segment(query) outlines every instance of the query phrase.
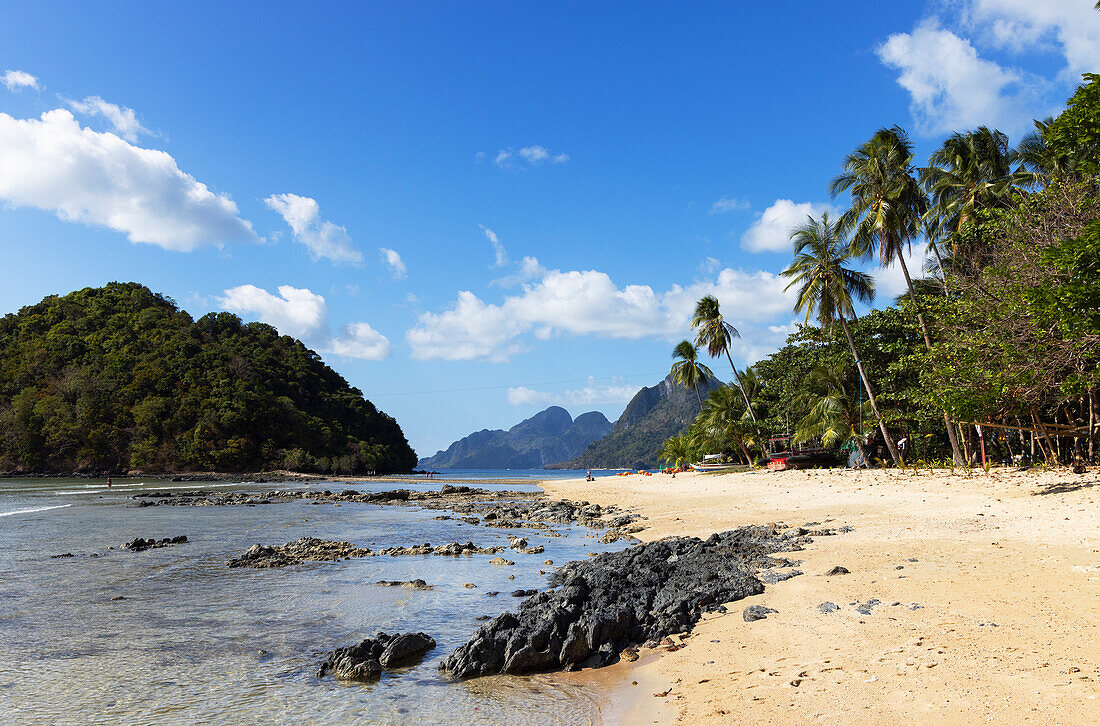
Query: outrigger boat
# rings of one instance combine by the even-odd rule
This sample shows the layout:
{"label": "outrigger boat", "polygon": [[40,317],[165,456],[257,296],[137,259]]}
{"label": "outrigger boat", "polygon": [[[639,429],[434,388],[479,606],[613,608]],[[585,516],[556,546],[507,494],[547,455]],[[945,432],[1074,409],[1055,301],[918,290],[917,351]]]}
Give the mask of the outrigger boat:
{"label": "outrigger boat", "polygon": [[770,454],[766,466],[770,469],[776,471],[791,469],[806,468],[816,466],[835,466],[841,464],[841,458],[835,453],[827,450],[820,446],[791,446],[791,436],[769,438],[769,446]]}
{"label": "outrigger boat", "polygon": [[719,454],[708,454],[703,457],[703,462],[689,464],[691,468],[697,472],[713,472],[724,471],[744,467],[744,464],[732,463],[719,463],[717,460],[723,456]]}

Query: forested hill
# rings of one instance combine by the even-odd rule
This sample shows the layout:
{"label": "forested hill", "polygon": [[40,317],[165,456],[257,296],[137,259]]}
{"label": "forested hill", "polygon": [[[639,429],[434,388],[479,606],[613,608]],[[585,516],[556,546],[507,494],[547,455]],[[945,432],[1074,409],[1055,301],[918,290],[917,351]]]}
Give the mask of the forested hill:
{"label": "forested hill", "polygon": [[246,323],[230,313],[211,313],[195,321],[170,300],[137,283],[111,283],[102,288],[88,288],[63,296],[52,296],[0,319],[0,470],[37,472],[106,471],[239,471],[283,468],[324,473],[395,472],[412,470],[417,459],[395,420],[383,413],[300,342],[263,323]]}

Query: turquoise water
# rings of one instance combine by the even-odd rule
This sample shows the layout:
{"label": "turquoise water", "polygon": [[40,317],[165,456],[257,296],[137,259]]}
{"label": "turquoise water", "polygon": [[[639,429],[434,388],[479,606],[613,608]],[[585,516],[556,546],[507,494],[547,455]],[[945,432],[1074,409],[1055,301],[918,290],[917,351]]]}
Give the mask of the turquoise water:
{"label": "turquoise water", "polygon": [[[335,563],[310,563],[279,570],[230,570],[224,562],[255,543],[278,544],[308,535],[371,547],[472,540],[483,546],[506,544],[506,531],[434,519],[441,512],[345,503],[339,507],[298,502],[248,507],[132,507],[129,497],[137,491],[175,487],[228,490],[391,488],[395,485],[321,482],[259,485],[118,480],[109,492],[100,480],[0,480],[0,724],[411,724],[416,723],[499,724],[592,723],[600,721],[607,695],[598,687],[553,676],[495,677],[454,684],[440,676],[436,664],[477,629],[477,615],[494,616],[519,604],[508,592],[544,586],[545,558],[560,563],[624,546],[599,544],[588,529],[560,528],[567,537],[551,538],[529,530],[518,532],[547,548],[541,555],[507,554],[514,567],[489,566],[489,557],[374,557]],[[379,631],[425,631],[439,644],[421,663],[370,684],[345,683],[314,676],[323,651],[356,642]],[[187,535],[190,543],[138,553],[118,549],[121,544],[136,537],[161,537]],[[430,592],[374,586],[373,581],[422,578],[436,587]],[[69,552],[76,556],[57,560],[49,556]],[[517,473],[495,472],[515,480]]]}

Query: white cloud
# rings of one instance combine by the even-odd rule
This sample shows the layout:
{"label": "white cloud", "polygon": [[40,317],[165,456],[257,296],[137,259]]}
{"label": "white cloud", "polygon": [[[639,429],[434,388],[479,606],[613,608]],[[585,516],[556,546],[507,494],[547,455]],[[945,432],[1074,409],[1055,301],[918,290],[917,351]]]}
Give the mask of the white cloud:
{"label": "white cloud", "polygon": [[[868,271],[876,281],[875,307],[885,307],[891,305],[898,295],[905,293],[908,289],[901,266],[896,263],[887,268],[875,268]],[[905,262],[910,275],[914,280],[924,276],[923,265],[925,260],[928,255],[923,244],[913,244],[908,252],[904,253]]]}
{"label": "white cloud", "polygon": [[242,315],[254,315],[261,321],[272,325],[282,334],[298,338],[319,352],[366,360],[380,360],[388,357],[392,348],[389,340],[365,322],[351,323],[343,328],[343,335],[335,337],[331,334],[327,307],[324,297],[307,289],[284,285],[278,287],[276,295],[254,285],[247,284],[225,290],[218,302],[223,308]]}
{"label": "white cloud", "polygon": [[362,261],[362,254],[355,249],[345,228],[321,219],[319,206],[315,199],[291,193],[269,195],[264,201],[268,207],[282,216],[292,231],[296,240],[306,246],[311,256],[315,261],[322,258],[328,259],[334,263],[349,263],[356,264]]}
{"label": "white cloud", "polygon": [[994,46],[1020,53],[1032,50],[1054,50],[1061,53],[1066,63],[1063,75],[1067,81],[1078,84],[1080,74],[1100,70],[1100,14],[1088,0],[970,0],[963,7],[964,22]]}
{"label": "white cloud", "polygon": [[542,392],[523,386],[515,387],[507,389],[507,400],[512,406],[535,405],[590,406],[629,402],[642,386],[627,384],[616,378],[611,384],[601,384],[593,377],[589,377],[587,386],[577,389],[569,389],[561,393]]}
{"label": "white cloud", "polygon": [[790,235],[793,228],[806,221],[808,216],[818,216],[826,211],[835,216],[838,212],[832,205],[808,202],[796,203],[788,199],[778,199],[760,214],[749,228],[741,237],[741,247],[752,252],[783,252],[791,250]]}
{"label": "white cloud", "polygon": [[460,291],[454,305],[439,313],[425,312],[406,334],[414,358],[426,359],[503,361],[526,348],[525,335],[544,341],[562,335],[592,335],[604,338],[673,340],[684,335],[696,301],[707,293],[717,295],[727,318],[737,326],[743,321],[764,322],[790,310],[793,298],[783,290],[787,281],[766,271],[747,272],[726,268],[712,279],[657,292],[645,285],[616,286],[607,274],[596,271],[546,271],[539,280],[523,285],[520,293],[508,296],[499,304],[486,303],[470,291]]}
{"label": "white cloud", "polygon": [[499,150],[494,158],[494,162],[499,168],[510,169],[516,168],[524,163],[531,168],[545,163],[562,164],[569,160],[569,155],[564,153],[554,153],[540,145],[531,145],[521,148],[517,151],[511,147]]}
{"label": "white cloud", "polygon": [[731,197],[722,197],[713,203],[709,211],[710,214],[718,214],[731,212],[749,210],[750,204],[747,200]]}
{"label": "white cloud", "polygon": [[43,113],[40,119],[17,119],[0,112],[0,198],[15,206],[27,206],[54,212],[61,220],[103,226],[125,234],[131,242],[154,244],[166,249],[188,251],[205,244],[259,240],[250,223],[240,217],[238,207],[227,195],[217,194],[178,168],[176,161],[164,151],[136,147],[113,133],[100,133],[80,125],[69,110],[57,109]]}
{"label": "white cloud", "polygon": [[483,225],[479,225],[492,246],[495,258],[494,267],[502,267],[508,262],[507,252],[496,233]]}
{"label": "white cloud", "polygon": [[394,278],[399,280],[405,278],[407,274],[407,268],[399,253],[393,249],[382,247],[380,250],[383,260],[391,269]]}
{"label": "white cloud", "polygon": [[920,22],[911,33],[893,34],[875,50],[881,61],[900,72],[897,81],[911,96],[910,108],[919,133],[927,135],[956,131],[983,124],[1013,133],[1028,128],[1046,89],[1041,79],[1016,69],[1005,68],[993,61],[980,57],[971,42],[940,26],[938,19],[930,18]]}
{"label": "white cloud", "polygon": [[136,143],[140,134],[152,135],[152,132],[147,129],[137,120],[135,111],[127,107],[121,107],[115,104],[107,102],[98,96],[90,96],[81,101],[67,100],[66,105],[75,112],[90,116],[102,116],[112,125],[118,135],[132,143]]}
{"label": "white cloud", "polygon": [[0,77],[0,83],[3,83],[9,91],[15,92],[26,88],[39,89],[38,82],[36,77],[24,71],[18,70],[6,70],[4,74]]}

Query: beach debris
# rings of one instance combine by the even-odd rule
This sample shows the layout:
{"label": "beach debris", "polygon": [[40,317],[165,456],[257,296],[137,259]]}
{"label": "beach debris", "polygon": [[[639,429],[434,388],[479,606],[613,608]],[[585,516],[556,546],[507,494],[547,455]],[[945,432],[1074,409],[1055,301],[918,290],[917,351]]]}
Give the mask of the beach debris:
{"label": "beach debris", "polygon": [[760,605],[752,605],[745,608],[743,612],[743,619],[747,622],[753,622],[767,618],[768,614],[777,613],[777,610]]}
{"label": "beach debris", "polygon": [[706,540],[690,537],[669,538],[567,564],[551,574],[548,584],[556,590],[531,595],[515,613],[504,613],[480,627],[470,640],[446,657],[439,667],[459,679],[499,673],[517,674],[582,667],[600,667],[617,662],[623,649],[688,631],[705,612],[714,612],[723,604],[763,592],[764,586],[753,573],[776,563],[767,555],[801,549],[809,538],[778,526],[757,526],[715,534]]}
{"label": "beach debris", "polygon": [[339,680],[368,680],[379,677],[383,671],[412,664],[419,660],[422,655],[437,646],[435,640],[424,633],[410,633],[389,635],[381,631],[373,638],[367,638],[356,645],[336,649],[327,653],[317,673],[319,678],[330,672]]}
{"label": "beach debris", "polygon": [[824,576],[835,576],[839,575],[850,574],[850,572],[847,568],[838,565],[834,567],[824,574]]}
{"label": "beach debris", "polygon": [[343,559],[371,556],[371,550],[357,547],[348,542],[327,541],[311,537],[303,537],[298,540],[279,546],[271,546],[255,544],[239,557],[227,560],[226,564],[232,568],[246,567],[253,568],[279,568],[302,563],[306,561],[337,561]]}
{"label": "beach debris", "polygon": [[122,548],[135,552],[143,551],[154,548],[160,548],[189,542],[185,535],[180,535],[175,537],[158,540],[154,538],[144,539],[140,537],[136,538],[132,541],[123,545]]}
{"label": "beach debris", "polygon": [[840,610],[839,606],[831,602],[827,601],[819,604],[817,607],[818,611],[823,614],[831,614],[836,612]]}

